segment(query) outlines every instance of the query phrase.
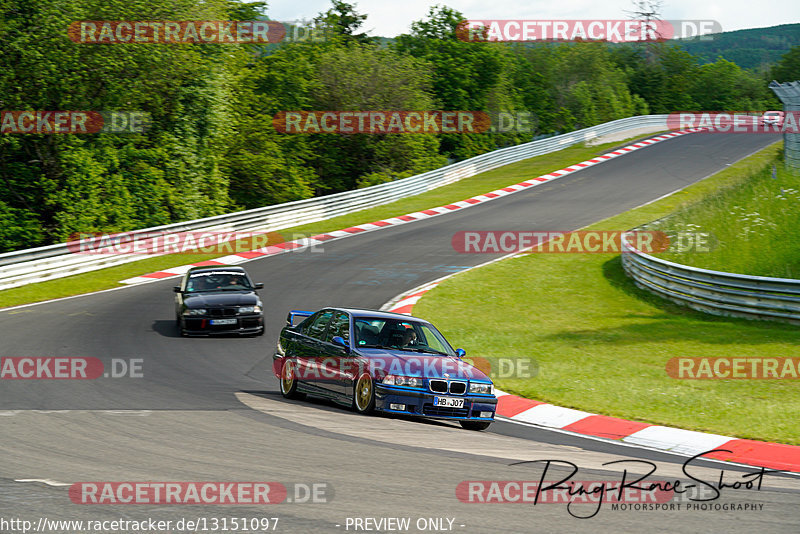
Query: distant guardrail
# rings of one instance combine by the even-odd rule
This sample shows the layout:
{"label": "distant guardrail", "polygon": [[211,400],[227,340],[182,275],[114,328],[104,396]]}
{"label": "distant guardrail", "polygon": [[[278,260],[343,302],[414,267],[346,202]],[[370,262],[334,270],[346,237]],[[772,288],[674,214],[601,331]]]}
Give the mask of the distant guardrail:
{"label": "distant guardrail", "polygon": [[[194,231],[246,232],[268,232],[323,220],[394,201],[453,183],[461,179],[533,157],[553,152],[580,143],[591,141],[601,136],[648,127],[667,129],[667,115],[647,115],[622,119],[552,137],[497,150],[418,175],[361,189],[296,201],[185,222],[143,229],[128,233],[133,236],[160,232],[171,233]],[[141,254],[108,255],[72,254],[67,243],[46,246],[0,254],[0,290],[87,272],[143,259]]]}
{"label": "distant guardrail", "polygon": [[670,262],[638,251],[622,236],[622,264],[625,271],[639,287],[682,305],[711,314],[787,322],[800,324],[800,280],[745,275],[702,269]]}

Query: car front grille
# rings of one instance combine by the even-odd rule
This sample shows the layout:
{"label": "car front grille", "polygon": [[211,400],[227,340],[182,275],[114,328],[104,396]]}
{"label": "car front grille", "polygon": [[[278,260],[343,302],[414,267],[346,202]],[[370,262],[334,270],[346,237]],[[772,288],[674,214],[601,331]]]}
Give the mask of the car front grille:
{"label": "car front grille", "polygon": [[458,417],[468,417],[469,411],[469,407],[461,408],[446,407],[434,406],[431,404],[423,404],[423,415],[428,416]]}
{"label": "car front grille", "polygon": [[463,395],[466,391],[466,382],[450,382],[450,393],[457,395]]}
{"label": "car front grille", "polygon": [[462,395],[466,393],[466,382],[456,381],[448,382],[444,380],[438,380],[434,379],[429,381],[430,390],[435,393],[441,393],[443,394],[448,393],[456,395]]}
{"label": "car front grille", "polygon": [[211,308],[207,310],[210,317],[235,317],[237,314],[237,308]]}
{"label": "car front grille", "polygon": [[429,385],[432,392],[439,393],[447,393],[448,389],[446,381],[442,380],[430,380]]}

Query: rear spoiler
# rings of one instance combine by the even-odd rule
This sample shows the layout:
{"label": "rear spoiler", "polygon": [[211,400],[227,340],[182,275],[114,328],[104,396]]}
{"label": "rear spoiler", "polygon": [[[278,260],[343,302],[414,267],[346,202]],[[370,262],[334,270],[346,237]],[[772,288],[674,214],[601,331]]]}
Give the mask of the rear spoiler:
{"label": "rear spoiler", "polygon": [[304,319],[311,316],[314,312],[309,311],[295,310],[291,310],[287,316],[286,320],[287,326],[296,326],[295,318],[299,318]]}

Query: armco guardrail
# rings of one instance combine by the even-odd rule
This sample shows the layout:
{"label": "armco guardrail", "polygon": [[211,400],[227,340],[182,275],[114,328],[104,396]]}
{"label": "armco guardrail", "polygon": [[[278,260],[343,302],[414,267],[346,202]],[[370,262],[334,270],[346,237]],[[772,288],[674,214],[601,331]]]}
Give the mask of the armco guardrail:
{"label": "armco guardrail", "polygon": [[[267,232],[323,220],[369,207],[387,203],[409,196],[425,192],[498,167],[555,151],[605,135],[648,127],[667,130],[666,115],[647,115],[627,118],[548,138],[498,150],[415,176],[362,189],[264,207],[191,221],[138,230],[129,234],[137,235],[161,232],[167,233],[191,231],[256,231]],[[142,254],[113,255],[72,254],[66,243],[0,254],[0,290],[91,271],[142,259]]]}
{"label": "armco guardrail", "polygon": [[638,286],[672,301],[709,314],[800,323],[800,280],[754,276],[700,269],[663,260],[636,250],[622,237],[622,263],[625,271]]}

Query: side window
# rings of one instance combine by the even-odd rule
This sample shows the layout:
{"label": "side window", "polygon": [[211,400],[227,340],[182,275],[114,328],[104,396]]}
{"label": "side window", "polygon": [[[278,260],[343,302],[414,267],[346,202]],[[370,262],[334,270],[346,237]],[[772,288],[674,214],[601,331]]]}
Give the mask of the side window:
{"label": "side window", "polygon": [[331,342],[333,337],[340,336],[347,342],[349,341],[349,315],[346,313],[337,313],[330,326],[326,337],[326,341]]}
{"label": "side window", "polygon": [[312,338],[321,339],[325,332],[325,330],[333,315],[333,311],[325,311],[320,313],[308,327],[303,329],[305,334]]}

